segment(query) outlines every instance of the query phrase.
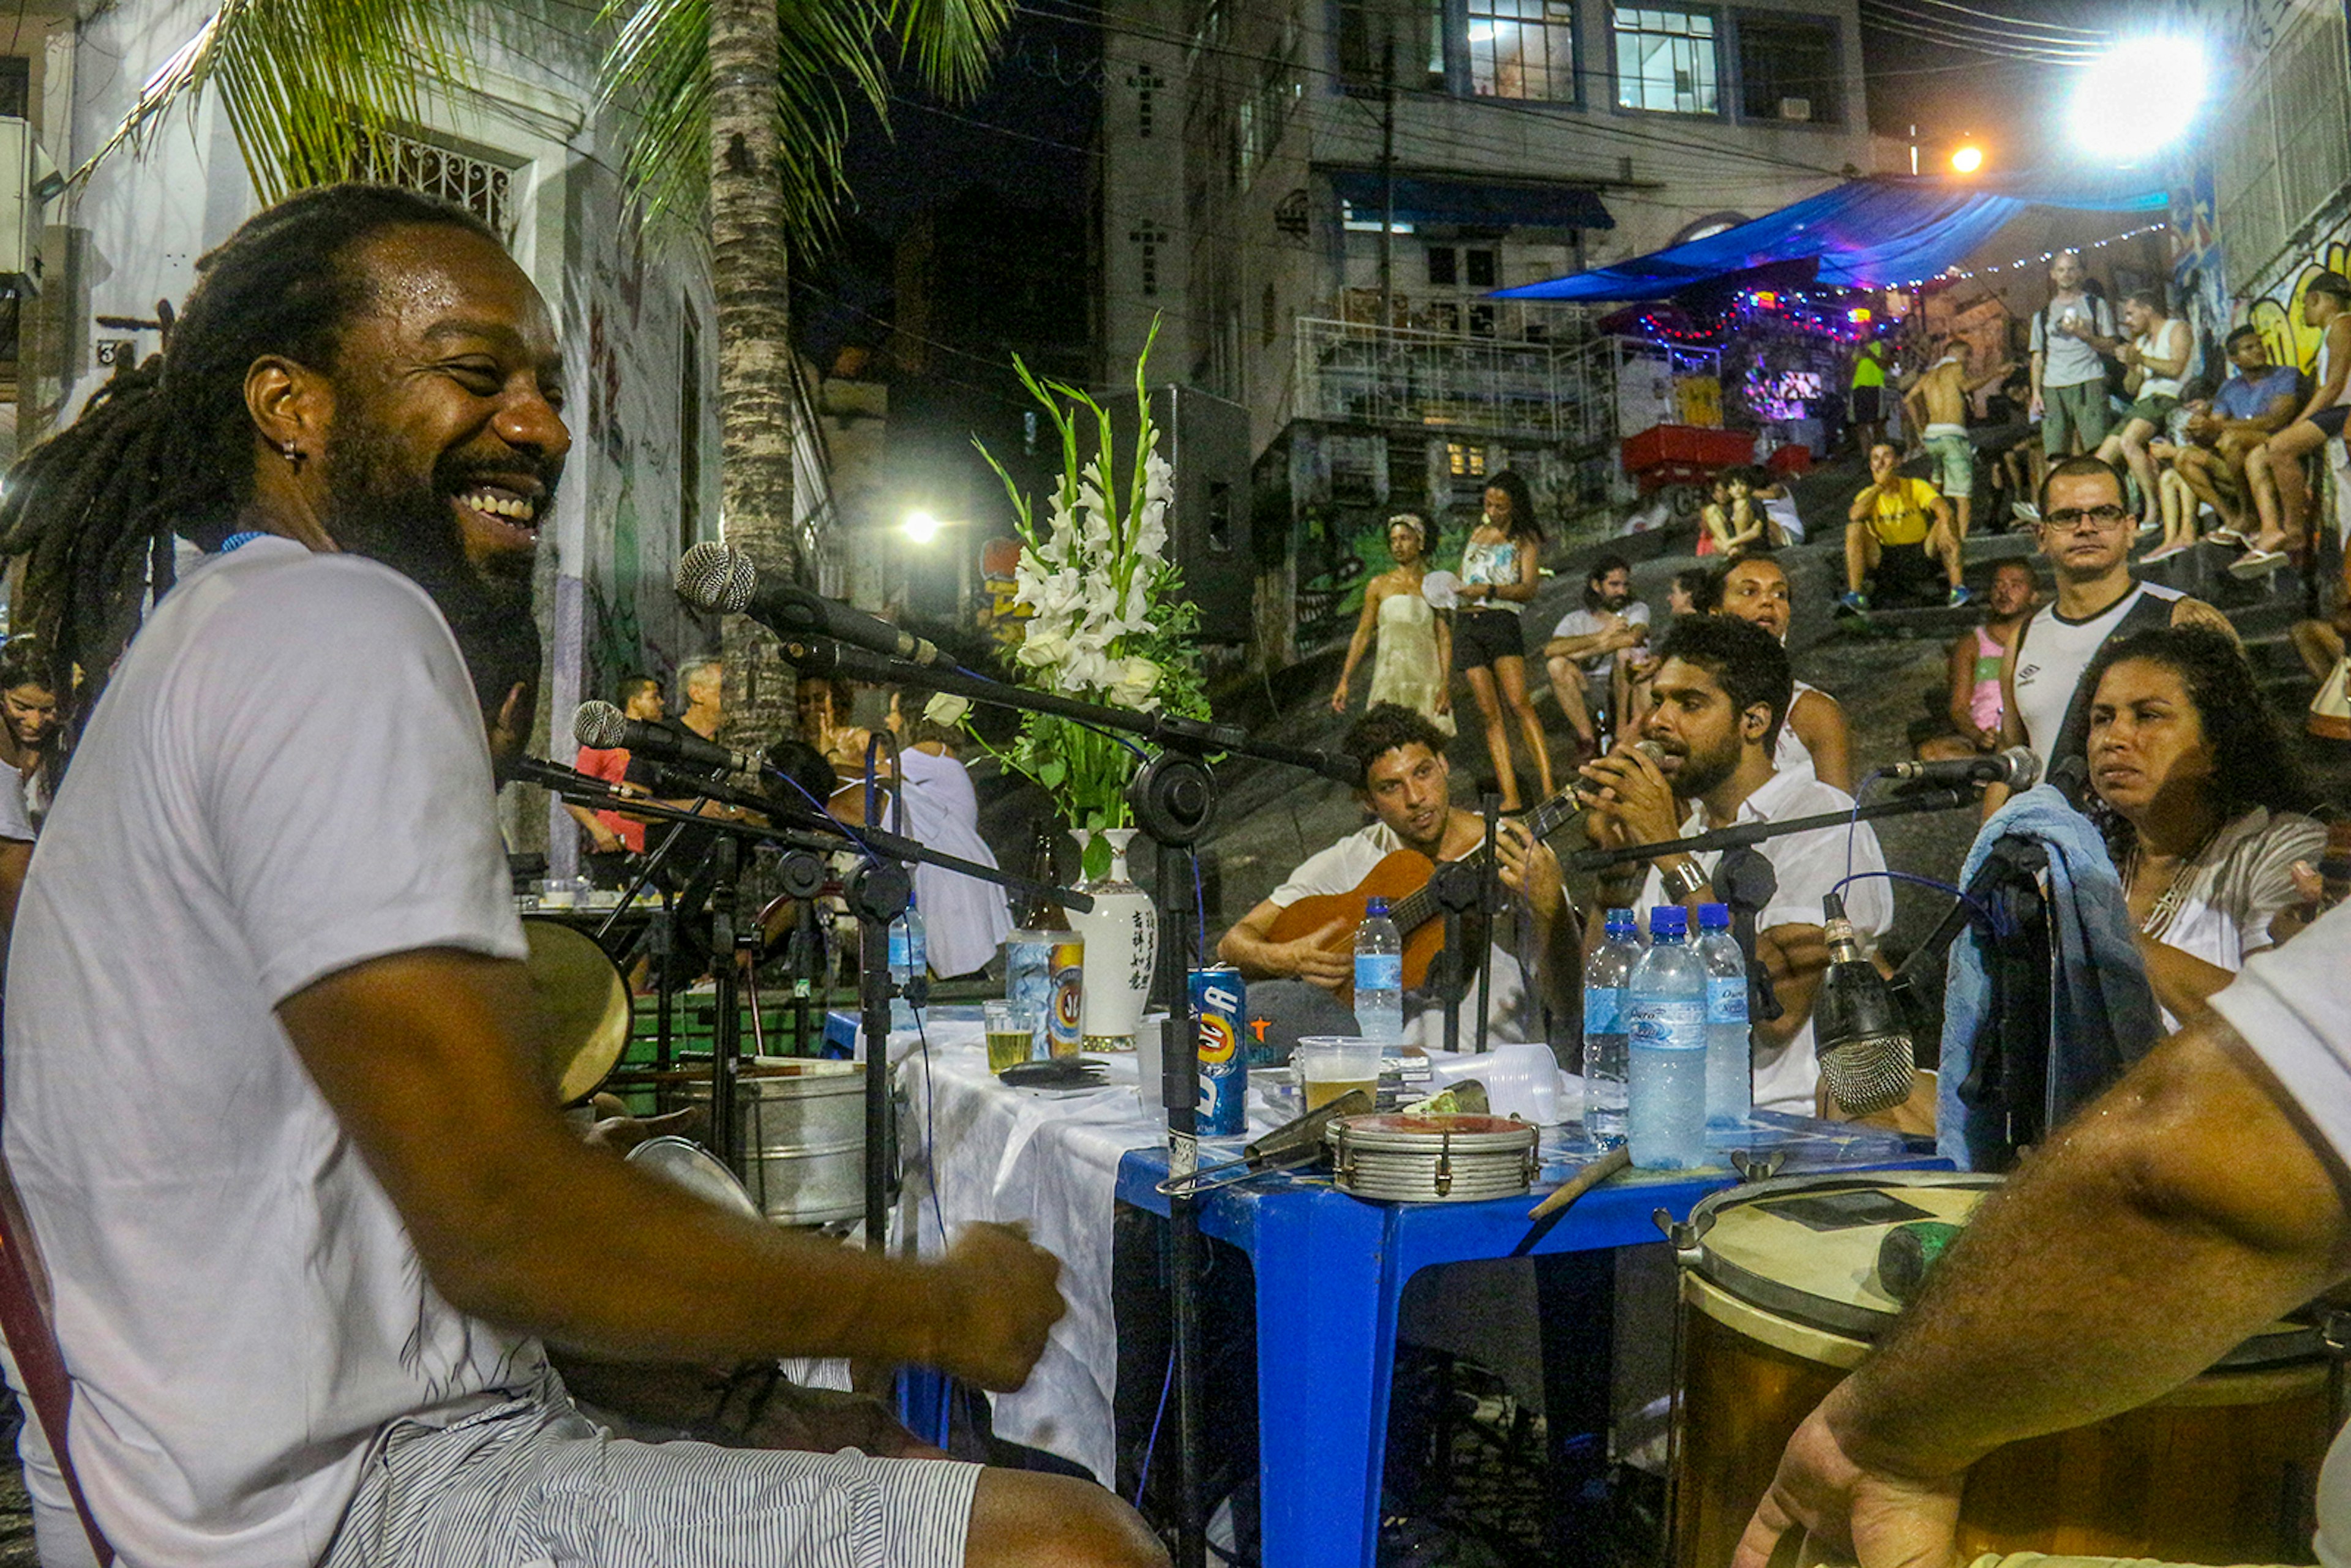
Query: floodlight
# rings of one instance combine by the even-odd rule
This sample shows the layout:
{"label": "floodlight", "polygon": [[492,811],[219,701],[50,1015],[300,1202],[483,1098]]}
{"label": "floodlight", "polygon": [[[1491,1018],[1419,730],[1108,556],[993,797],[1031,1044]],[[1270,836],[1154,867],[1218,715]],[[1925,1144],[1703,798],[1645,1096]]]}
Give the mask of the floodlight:
{"label": "floodlight", "polygon": [[937,537],[941,528],[939,520],[931,512],[917,509],[907,513],[903,523],[903,531],[915,544],[928,544]]}
{"label": "floodlight", "polygon": [[2205,49],[2199,40],[2181,35],[2152,35],[2122,42],[2085,68],[2075,88],[2071,111],[2071,130],[2076,144],[2095,158],[2123,163],[2141,162],[2181,136],[2190,126],[2208,89]]}
{"label": "floodlight", "polygon": [[1952,152],[1949,162],[1953,171],[1961,174],[1973,174],[1982,167],[1984,157],[1982,150],[1971,143],[1959,147]]}

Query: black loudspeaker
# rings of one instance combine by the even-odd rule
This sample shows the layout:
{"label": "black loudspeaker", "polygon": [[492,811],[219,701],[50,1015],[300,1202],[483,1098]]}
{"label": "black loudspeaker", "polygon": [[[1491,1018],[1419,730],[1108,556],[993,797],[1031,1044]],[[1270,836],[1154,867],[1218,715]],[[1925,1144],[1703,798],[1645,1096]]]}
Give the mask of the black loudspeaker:
{"label": "black loudspeaker", "polygon": [[[1159,451],[1176,468],[1176,494],[1169,522],[1170,553],[1200,612],[1199,637],[1207,642],[1247,643],[1252,636],[1256,569],[1251,543],[1251,459],[1249,413],[1242,406],[1187,387],[1165,385],[1149,389],[1151,418],[1161,433]],[[1121,434],[1134,431],[1135,393],[1131,389],[1102,400]],[[1129,473],[1127,457],[1119,455],[1119,468]]]}

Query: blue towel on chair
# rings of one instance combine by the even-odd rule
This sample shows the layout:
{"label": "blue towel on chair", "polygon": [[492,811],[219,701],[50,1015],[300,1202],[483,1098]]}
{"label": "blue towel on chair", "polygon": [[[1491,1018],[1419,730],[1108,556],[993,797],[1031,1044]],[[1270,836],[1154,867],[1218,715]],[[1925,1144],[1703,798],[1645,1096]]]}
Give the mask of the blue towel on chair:
{"label": "blue towel on chair", "polygon": [[[2138,954],[2118,875],[2096,827],[2053,787],[2043,785],[2012,799],[1985,824],[1968,857],[1960,884],[1970,884],[1993,845],[2007,836],[2036,841],[2047,852],[2055,976],[2052,998],[2045,1127],[2053,1129],[2143,1056],[2163,1034],[2159,1011]],[[1997,1003],[1975,924],[1952,946],[1948,974],[1938,1087],[1938,1149],[1961,1169],[1992,1168],[2004,1162],[2003,1128],[1973,1125],[1959,1093],[1972,1065],[1976,1044]]]}

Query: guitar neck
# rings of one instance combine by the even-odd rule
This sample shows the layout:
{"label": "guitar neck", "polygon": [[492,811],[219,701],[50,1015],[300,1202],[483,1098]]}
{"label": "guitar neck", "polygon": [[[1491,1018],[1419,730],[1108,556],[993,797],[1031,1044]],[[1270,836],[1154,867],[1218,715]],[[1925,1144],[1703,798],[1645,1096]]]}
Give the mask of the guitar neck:
{"label": "guitar neck", "polygon": [[[1555,832],[1584,808],[1572,787],[1554,795],[1529,812],[1523,822],[1539,843]],[[1389,915],[1404,936],[1443,914],[1429,887],[1425,885],[1392,905]],[[1486,851],[1482,842],[1457,862],[1473,865],[1481,862]]]}

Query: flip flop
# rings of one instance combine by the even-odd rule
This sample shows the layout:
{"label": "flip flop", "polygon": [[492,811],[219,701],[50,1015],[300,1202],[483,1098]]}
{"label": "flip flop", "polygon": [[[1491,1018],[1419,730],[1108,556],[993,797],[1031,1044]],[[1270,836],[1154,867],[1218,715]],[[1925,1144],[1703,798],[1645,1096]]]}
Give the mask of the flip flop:
{"label": "flip flop", "polygon": [[2224,526],[2213,529],[2204,535],[2202,542],[2234,549],[2243,549],[2248,547],[2250,542],[2241,533]]}
{"label": "flip flop", "polygon": [[2228,567],[2231,576],[2242,579],[2268,576],[2288,563],[2288,558],[2283,551],[2253,549]]}
{"label": "flip flop", "polygon": [[2150,564],[2169,559],[2180,554],[2192,547],[2189,541],[2183,541],[2170,545],[2158,548],[2140,557],[2140,565]]}

